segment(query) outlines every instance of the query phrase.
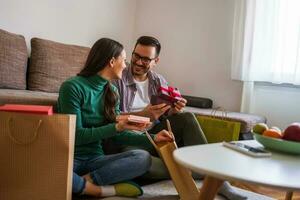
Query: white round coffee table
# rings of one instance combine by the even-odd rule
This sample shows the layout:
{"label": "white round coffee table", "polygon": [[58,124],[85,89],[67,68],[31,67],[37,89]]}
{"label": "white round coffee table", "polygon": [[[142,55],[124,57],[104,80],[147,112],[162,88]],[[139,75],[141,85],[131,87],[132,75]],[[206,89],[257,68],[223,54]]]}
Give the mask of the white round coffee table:
{"label": "white round coffee table", "polygon": [[[200,199],[204,199],[206,200],[213,199],[219,187],[223,182],[223,180],[235,180],[257,184],[274,187],[291,191],[300,190],[300,156],[272,152],[272,157],[258,158],[251,157],[225,147],[220,143],[214,143],[216,144],[199,145],[180,148],[174,151],[174,157],[177,162],[189,169],[198,173],[207,175],[201,190]],[[246,144],[255,147],[262,146],[254,140],[250,140],[242,142]]]}

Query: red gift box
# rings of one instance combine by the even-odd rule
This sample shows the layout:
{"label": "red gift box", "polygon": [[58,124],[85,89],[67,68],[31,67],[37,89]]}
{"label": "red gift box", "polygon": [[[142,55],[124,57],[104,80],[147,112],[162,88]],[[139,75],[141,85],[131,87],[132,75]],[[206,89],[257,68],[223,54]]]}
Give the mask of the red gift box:
{"label": "red gift box", "polygon": [[2,106],[0,106],[0,111],[15,112],[28,113],[39,114],[52,115],[53,113],[53,106],[48,106],[34,105],[30,105],[12,104],[6,104]]}
{"label": "red gift box", "polygon": [[168,86],[166,87],[162,87],[162,86],[158,88],[158,95],[153,95],[151,98],[151,104],[154,105],[158,104],[165,103],[169,105],[174,106],[174,103],[181,99],[182,97],[178,89],[173,87]]}

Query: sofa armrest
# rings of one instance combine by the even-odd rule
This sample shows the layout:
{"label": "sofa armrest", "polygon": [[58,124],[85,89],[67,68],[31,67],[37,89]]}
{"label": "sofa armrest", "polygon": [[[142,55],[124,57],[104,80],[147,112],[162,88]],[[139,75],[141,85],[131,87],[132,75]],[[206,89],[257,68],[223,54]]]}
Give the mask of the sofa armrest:
{"label": "sofa armrest", "polygon": [[212,108],[213,102],[212,100],[208,98],[199,97],[183,95],[181,96],[187,100],[187,106],[201,108]]}

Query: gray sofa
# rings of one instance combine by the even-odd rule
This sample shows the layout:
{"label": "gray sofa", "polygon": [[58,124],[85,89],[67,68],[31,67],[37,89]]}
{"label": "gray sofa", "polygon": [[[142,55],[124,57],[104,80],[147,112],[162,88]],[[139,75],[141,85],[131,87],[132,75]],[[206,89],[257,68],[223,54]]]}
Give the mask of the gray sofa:
{"label": "gray sofa", "polygon": [[11,103],[47,105],[55,105],[58,95],[59,88],[62,82],[68,78],[77,74],[83,67],[90,48],[73,45],[64,44],[37,38],[31,38],[31,51],[30,60],[28,60],[28,54],[25,39],[23,36],[8,32],[0,29],[0,104]]}

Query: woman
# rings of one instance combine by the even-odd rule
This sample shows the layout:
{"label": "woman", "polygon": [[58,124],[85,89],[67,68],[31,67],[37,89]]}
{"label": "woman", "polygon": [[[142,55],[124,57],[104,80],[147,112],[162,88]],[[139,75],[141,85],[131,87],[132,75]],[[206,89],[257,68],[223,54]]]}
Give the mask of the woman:
{"label": "woman", "polygon": [[[116,88],[109,82],[114,79],[120,79],[122,76],[122,72],[125,67],[126,54],[122,45],[116,41],[106,38],[102,38],[95,43],[89,53],[84,69],[75,77],[69,79],[63,83],[59,91],[58,106],[59,113],[76,114],[77,117],[76,124],[75,150],[73,176],[73,193],[90,195],[100,197],[117,195],[120,196],[137,196],[142,194],[141,188],[132,182],[123,182],[134,178],[143,174],[148,170],[151,164],[150,154],[143,150],[134,150],[127,152],[111,155],[104,155],[101,144],[103,139],[111,138],[117,144],[135,145],[147,147],[152,146],[144,134],[140,135],[134,133],[126,130],[136,130],[140,131],[145,129],[146,125],[141,126],[129,124],[125,119],[116,123],[116,117],[119,113],[119,101]],[[155,142],[172,141],[172,138],[166,130],[162,130],[154,138]]]}

